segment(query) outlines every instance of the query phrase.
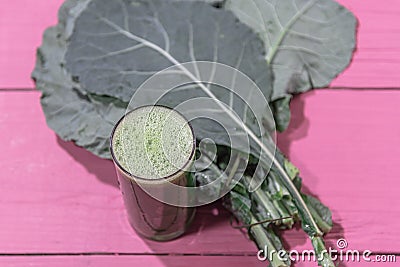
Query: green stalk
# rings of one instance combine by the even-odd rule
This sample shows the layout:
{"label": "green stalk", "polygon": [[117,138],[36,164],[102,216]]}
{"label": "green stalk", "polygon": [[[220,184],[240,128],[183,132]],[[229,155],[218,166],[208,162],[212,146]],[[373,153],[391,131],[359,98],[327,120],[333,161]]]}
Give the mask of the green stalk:
{"label": "green stalk", "polygon": [[[273,204],[280,214],[281,217],[288,217],[293,215],[291,214],[290,214],[284,205],[282,201],[276,200],[271,198],[270,194],[267,192],[265,192],[267,196],[272,202]],[[288,219],[283,219],[282,222],[285,225],[289,228],[292,228],[294,222],[293,218],[286,218]]]}
{"label": "green stalk", "polygon": [[[159,52],[176,65],[191,79],[212,99],[215,100],[217,105],[225,112],[229,115],[234,122],[246,132],[249,136],[261,149],[264,154],[269,158],[280,173],[279,177],[292,196],[296,205],[301,211],[301,215],[306,229],[308,229],[308,233],[313,236],[320,236],[323,234],[318,227],[305,203],[297,189],[281,164],[275,157],[274,153],[270,151],[266,144],[245,124],[236,116],[213,94],[209,88],[208,88],[200,81],[187,69],[168,53],[161,49]],[[150,45],[150,48],[157,50],[161,48],[156,46],[152,44],[145,43],[145,45]],[[143,41],[140,37],[138,41]],[[133,37],[137,38],[136,36]]]}
{"label": "green stalk", "polygon": [[318,265],[324,267],[335,267],[335,265],[332,260],[330,256],[327,252],[323,239],[320,237],[312,237],[311,239],[313,247],[314,247],[315,254],[318,260]]}
{"label": "green stalk", "polygon": [[[283,201],[275,199],[274,199],[268,191],[262,189],[261,185],[253,194],[255,193],[256,195],[256,199],[261,200],[265,200],[259,202],[264,205],[264,202],[273,204],[273,207],[263,206],[265,210],[269,211],[274,210],[278,212],[280,217],[288,217],[293,215],[289,212],[290,210],[291,209],[287,209]],[[288,218],[290,219],[283,219],[282,222],[285,225],[289,228],[293,227],[294,222],[293,218]],[[264,180],[264,177],[259,177],[259,173],[255,173],[258,179],[263,180]],[[249,178],[248,178],[246,179],[245,180],[247,188],[249,183]],[[272,179],[274,178],[269,175],[268,175],[267,179]],[[261,196],[257,197],[259,194]]]}
{"label": "green stalk", "polygon": [[325,222],[314,208],[310,205],[308,207],[314,219],[319,227],[324,233],[329,233],[332,228],[332,226]]}
{"label": "green stalk", "polygon": [[302,223],[302,227],[307,233],[311,237],[318,236],[322,236],[323,232],[319,228],[309,210],[300,193],[282,166],[274,157],[274,165],[279,171],[278,179],[280,179],[283,184],[287,189],[291,195],[293,200],[299,211],[299,214],[301,218]]}
{"label": "green stalk", "polygon": [[[264,253],[267,253],[267,257],[272,267],[287,267],[291,266],[287,264],[280,259],[277,254],[278,250],[273,243],[268,237],[266,233],[266,231],[261,224],[260,224],[250,227],[249,231],[251,235],[255,240],[259,248],[264,250]],[[250,223],[253,224],[258,223],[258,220],[253,216],[255,215],[251,215]],[[267,248],[267,250],[264,249]],[[275,252],[273,253],[270,252]]]}
{"label": "green stalk", "polygon": [[[279,212],[278,211],[265,194],[265,192],[259,187],[256,191],[252,192],[251,195],[255,202],[263,208],[267,213],[271,214],[272,219],[279,219],[281,216]],[[247,176],[243,176],[243,181],[247,189],[250,183],[250,178]],[[267,219],[269,218],[265,218],[263,219]]]}
{"label": "green stalk", "polygon": [[245,192],[240,191],[240,193],[235,191],[235,188],[226,196],[224,204],[244,226],[239,228],[248,228],[248,233],[256,243],[259,249],[264,251],[266,258],[269,260],[272,267],[288,267],[290,266],[278,257],[277,253],[280,248],[276,247],[273,241],[269,236],[267,231],[257,219],[256,217],[257,215],[252,213],[252,203],[249,195]]}
{"label": "green stalk", "polygon": [[[242,183],[240,187],[234,189],[228,194],[231,204],[230,208],[234,215],[245,225],[253,225],[249,227],[249,233],[253,238],[259,248],[263,250],[273,267],[282,266],[287,266],[289,265],[279,258],[276,252],[283,247],[278,247],[273,241],[280,241],[278,237],[270,236],[268,230],[270,230],[267,223],[257,224],[266,219],[277,219],[290,215],[294,208],[293,206],[297,207],[298,212],[302,221],[304,230],[310,237],[316,254],[320,259],[319,263],[325,267],[334,267],[332,260],[328,254],[324,252],[325,246],[322,238],[316,235],[314,230],[307,220],[305,223],[304,221],[307,216],[304,216],[304,209],[300,209],[298,204],[290,191],[286,198],[274,199],[268,191],[263,189],[261,186],[252,192],[248,191],[249,185],[251,181],[251,177],[245,175],[242,179]],[[331,227],[325,222],[315,208],[307,201],[301,199],[307,203],[307,209],[310,213],[312,219],[324,231]],[[211,164],[210,168],[219,176],[222,172],[216,164]],[[234,162],[233,168],[237,170],[240,159],[237,157]],[[270,179],[274,179],[280,183],[279,175],[273,176],[268,175]],[[300,196],[300,187],[296,186],[295,189]],[[294,223],[292,218],[290,222],[286,221],[285,226],[288,223]],[[261,208],[263,212],[258,212],[256,208]],[[230,180],[228,176],[224,181],[226,182]],[[266,214],[270,215],[270,218],[264,215]],[[270,252],[275,250],[275,254]]]}
{"label": "green stalk", "polygon": [[294,222],[295,221],[298,219],[299,213],[298,215],[298,210],[295,205],[291,199],[283,197],[280,201],[283,205],[289,212],[293,217]]}

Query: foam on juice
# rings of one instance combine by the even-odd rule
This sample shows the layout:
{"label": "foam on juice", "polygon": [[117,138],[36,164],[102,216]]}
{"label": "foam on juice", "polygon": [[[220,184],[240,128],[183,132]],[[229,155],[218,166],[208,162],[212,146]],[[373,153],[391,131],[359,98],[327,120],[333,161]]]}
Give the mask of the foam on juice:
{"label": "foam on juice", "polygon": [[147,179],[156,179],[170,176],[183,168],[191,157],[193,148],[193,134],[191,129],[186,120],[178,113],[170,109],[158,106],[146,106],[138,109],[128,114],[115,129],[112,142],[115,157],[122,167],[134,176]]}

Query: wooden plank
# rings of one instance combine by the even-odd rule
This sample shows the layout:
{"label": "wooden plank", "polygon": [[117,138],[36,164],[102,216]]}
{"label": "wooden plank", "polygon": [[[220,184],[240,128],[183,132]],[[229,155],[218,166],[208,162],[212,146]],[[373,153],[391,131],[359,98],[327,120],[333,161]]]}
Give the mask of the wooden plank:
{"label": "wooden plank", "polygon": [[[54,256],[50,257],[46,256],[0,257],[0,265],[4,267],[24,267],[28,266],[35,267],[61,267],[68,266],[80,267],[89,266],[104,267],[115,266],[122,267],[143,266],[186,267],[190,265],[192,267],[202,267],[210,265],[220,267],[224,266],[235,267],[240,267],[267,266],[266,262],[259,261],[256,256],[170,256],[149,256],[138,255],[136,256]],[[361,257],[359,261],[351,259],[340,261],[340,266],[362,267],[367,265],[378,264],[377,262],[366,262]],[[306,259],[298,261],[295,265],[297,267],[314,267],[318,265],[314,262]],[[393,267],[398,266],[398,262],[392,262],[388,261],[379,263],[386,267]],[[376,256],[371,256],[370,259],[376,261]]]}
{"label": "wooden plank", "polygon": [[[165,244],[143,240],[134,233],[126,221],[122,200],[116,186],[114,170],[111,162],[99,159],[82,149],[59,140],[46,125],[40,108],[38,92],[2,92],[0,96],[0,131],[3,142],[0,164],[1,168],[0,186],[0,253],[74,253],[97,252],[158,253],[183,253],[212,254],[227,253],[254,254],[256,249],[252,242],[247,240],[240,232],[229,227],[229,215],[218,205],[200,208],[194,224],[188,234],[180,239]],[[400,202],[397,196],[398,175],[395,168],[400,149],[400,125],[395,123],[400,114],[398,107],[400,96],[396,91],[345,91],[324,90],[306,94],[293,101],[294,121],[287,133],[279,138],[279,145],[301,169],[305,187],[318,196],[332,209],[335,222],[335,229],[328,237],[333,249],[337,238],[346,238],[351,249],[367,249],[377,252],[400,251],[399,231],[396,218],[400,217]],[[284,237],[289,249],[311,249],[310,243],[301,230],[285,233]]]}
{"label": "wooden plank", "polygon": [[42,41],[42,34],[46,28],[57,23],[57,12],[63,0],[39,0],[35,1],[27,0],[18,0],[14,1],[2,1],[0,7],[0,88],[29,88],[33,87],[33,83],[29,77],[35,65],[36,48],[39,47]]}
{"label": "wooden plank", "polygon": [[[397,220],[400,216],[400,202],[398,195],[399,174],[396,170],[400,148],[400,125],[398,121],[400,117],[400,110],[398,106],[400,95],[397,91],[382,91],[366,90],[361,92],[356,90],[322,90],[307,93],[294,99],[292,106],[293,116],[291,125],[288,131],[279,136],[278,144],[300,169],[306,189],[316,195],[333,210],[333,217],[335,224],[334,230],[328,236],[333,244],[340,238],[345,238],[351,249],[368,249],[376,251],[400,251],[400,243],[397,238],[400,234]],[[293,243],[297,243],[299,248],[305,243],[310,243],[292,232],[285,235]]]}
{"label": "wooden plank", "polygon": [[150,256],[65,256],[43,257],[0,257],[0,265],[4,267],[24,267],[28,266],[35,267],[61,267],[68,266],[81,267],[88,266],[105,267],[116,266],[120,267],[145,266],[154,267],[152,266],[179,267],[186,267],[189,265],[192,267],[203,267],[212,264],[212,266],[247,267],[266,266],[266,264],[257,260],[255,256],[250,257],[236,256]]}
{"label": "wooden plank", "polygon": [[400,87],[400,78],[397,71],[400,65],[400,25],[398,22],[398,14],[400,14],[400,2],[396,0],[385,0],[384,5],[380,2],[372,0],[366,0],[362,1],[356,0],[337,0],[349,9],[355,14],[359,21],[357,50],[354,56],[351,66],[335,80],[332,82],[331,86],[340,87],[365,87],[369,88],[374,87]]}
{"label": "wooden plank", "polygon": [[[331,86],[340,87],[400,87],[400,77],[397,72],[400,67],[400,25],[397,21],[400,10],[400,2],[396,0],[385,0],[385,4],[372,0],[340,0],[340,2],[354,12],[360,21],[360,27],[358,33],[358,49],[351,66],[333,82]],[[48,26],[56,23],[57,11],[63,0],[39,0],[35,1],[27,0],[17,0],[2,3],[0,10],[0,40],[7,40],[0,43],[0,88],[30,88],[34,86],[30,78],[30,74],[33,68],[35,60],[35,48],[40,45],[43,31]]]}
{"label": "wooden plank", "polygon": [[0,165],[2,169],[0,177],[0,241],[0,252],[120,252],[195,253],[204,252],[221,253],[234,252],[239,253],[254,252],[254,245],[244,237],[242,233],[230,227],[227,212],[218,205],[199,209],[195,222],[187,235],[183,238],[166,243],[160,243],[143,240],[134,233],[126,219],[121,195],[117,187],[113,164],[109,161],[99,159],[83,149],[59,140],[47,126],[39,104],[39,92],[2,92],[0,96],[0,136],[5,140],[0,157]]}

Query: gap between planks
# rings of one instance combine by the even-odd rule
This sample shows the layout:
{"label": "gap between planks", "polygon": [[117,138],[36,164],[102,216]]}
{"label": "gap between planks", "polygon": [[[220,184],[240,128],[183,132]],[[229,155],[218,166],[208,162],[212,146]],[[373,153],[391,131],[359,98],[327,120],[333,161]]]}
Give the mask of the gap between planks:
{"label": "gap between planks", "polygon": [[[400,87],[350,87],[342,86],[338,87],[334,86],[335,87],[317,88],[313,90],[330,90],[328,89],[337,90],[357,90],[361,91],[368,90],[378,90],[391,91],[400,90]],[[35,88],[0,88],[0,93],[9,92],[37,92],[39,91]]]}
{"label": "gap between planks", "polygon": [[[174,256],[181,257],[179,256],[194,257],[200,256],[215,257],[231,257],[229,256],[253,257],[257,255],[257,253],[148,253],[110,252],[84,252],[78,253],[59,252],[49,253],[44,252],[40,253],[0,253],[0,257],[46,257],[69,256]],[[394,252],[390,251],[388,252],[371,252],[371,256],[384,255],[389,255],[400,256],[400,252]],[[299,255],[307,255],[307,252],[303,252]]]}
{"label": "gap between planks", "polygon": [[73,253],[65,252],[50,252],[52,253],[44,252],[36,253],[0,253],[0,257],[29,257],[33,256],[36,257],[47,256],[45,257],[52,256],[211,256],[218,257],[222,256],[226,257],[233,256],[245,256],[245,257],[249,256],[253,257],[256,256],[256,253],[145,253],[137,252],[139,253],[131,252],[77,252]]}

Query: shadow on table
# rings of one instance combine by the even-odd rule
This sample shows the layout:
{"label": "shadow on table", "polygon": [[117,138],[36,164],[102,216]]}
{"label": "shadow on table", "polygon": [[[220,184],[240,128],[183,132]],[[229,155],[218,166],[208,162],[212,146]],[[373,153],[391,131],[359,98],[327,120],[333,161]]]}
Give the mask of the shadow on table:
{"label": "shadow on table", "polygon": [[[345,231],[341,223],[341,217],[337,215],[332,218],[333,222],[333,226],[329,233],[324,236],[325,246],[327,250],[338,250],[337,242],[341,239],[346,239],[345,235]],[[295,235],[291,235],[288,239],[283,235],[282,241],[285,248],[290,251],[292,249],[302,247],[300,248],[304,248],[306,243],[310,243],[306,247],[307,250],[312,249],[311,244],[308,240],[309,238],[306,233],[302,230],[301,226],[298,222],[291,231],[295,231],[296,233]],[[319,200],[319,198],[316,194],[311,193],[307,186],[303,185],[302,187],[302,191],[307,194],[311,195]],[[345,267],[349,264],[341,260],[339,266]],[[292,265],[294,266],[301,265],[301,261]],[[334,257],[336,254],[331,255]],[[339,214],[336,211],[335,214]],[[339,263],[337,260],[335,263]]]}
{"label": "shadow on table", "polygon": [[[215,231],[215,235],[219,234],[218,228],[229,227],[229,214],[219,202],[198,208],[195,219],[188,231],[182,238],[168,242],[162,243],[144,239],[149,248],[156,254],[165,254],[165,246],[171,246],[176,248],[184,246],[189,246],[201,240],[202,253],[207,247],[207,241],[211,244],[212,240],[205,240],[199,237],[206,228],[209,231]],[[93,174],[102,182],[112,186],[118,188],[117,178],[112,161],[110,160],[101,159],[82,148],[77,146],[72,142],[65,142],[57,136],[57,143],[77,161],[85,167],[87,171]],[[291,103],[292,118],[288,129],[283,133],[279,135],[278,142],[278,147],[282,150],[284,154],[288,155],[290,151],[291,142],[307,137],[309,122],[304,113],[305,99],[315,93],[309,92],[300,96],[296,96]],[[327,248],[337,249],[336,242],[339,238],[344,238],[344,229],[337,220],[338,218],[334,218],[334,225],[332,230],[325,238]],[[300,247],[306,243],[308,237],[302,231],[299,224],[291,231],[299,231],[295,239],[288,240],[283,236],[284,248]],[[304,186],[304,191],[308,193],[308,189]],[[176,250],[177,255],[182,253]],[[344,262],[340,266],[346,266]],[[167,267],[170,263],[165,262]],[[213,251],[209,251],[211,255]]]}
{"label": "shadow on table", "polygon": [[[307,250],[307,251],[312,250],[311,242],[308,241],[309,237],[304,232],[301,228],[301,226],[298,222],[294,227],[294,228],[287,231],[295,231],[296,233],[295,237],[291,236],[290,237],[282,236],[282,240],[284,248],[288,251],[295,249],[299,253],[300,257],[300,261],[291,263],[295,267],[298,266],[302,266],[303,262],[301,259],[302,255],[302,251],[299,251],[295,248],[299,248]],[[337,245],[337,240],[342,239],[342,238],[346,239],[344,235],[344,230],[341,224],[337,220],[333,220],[333,227],[329,233],[324,236],[325,246],[328,252],[330,248],[333,250],[338,250]],[[346,267],[347,263],[341,260],[339,266]],[[302,257],[305,257],[305,261],[307,261],[308,254],[306,254]],[[295,258],[296,254],[290,254]],[[336,259],[335,264],[339,263]],[[335,257],[336,253],[331,256]],[[311,255],[311,259],[313,259],[313,255]],[[314,265],[317,266],[317,264]]]}
{"label": "shadow on table", "polygon": [[117,178],[114,167],[113,162],[110,160],[102,159],[96,156],[84,149],[76,145],[72,142],[67,142],[58,137],[57,138],[57,143],[79,163],[83,165],[87,170],[89,172],[93,174],[102,182],[115,187],[118,188]]}
{"label": "shadow on table", "polygon": [[[229,258],[229,250],[225,247],[231,245],[230,242],[251,242],[246,240],[246,235],[241,233],[236,229],[230,229],[230,224],[229,219],[231,215],[222,205],[221,200],[207,205],[196,208],[196,214],[192,223],[186,233],[180,237],[170,241],[162,242],[158,242],[146,239],[143,239],[147,246],[154,254],[163,255],[168,251],[167,255],[172,256],[186,255],[187,256],[219,256],[224,255]],[[191,266],[190,257],[183,257],[170,260],[174,257],[158,257],[165,267],[182,266]],[[254,247],[254,258],[256,251],[256,247]],[[180,260],[183,262],[176,262]],[[241,253],[236,251],[236,253]]]}
{"label": "shadow on table", "polygon": [[287,156],[290,152],[290,147],[292,142],[306,137],[308,132],[309,126],[309,121],[306,117],[304,113],[305,102],[306,98],[311,96],[315,93],[312,91],[299,95],[298,95],[293,98],[290,105],[291,113],[291,118],[289,126],[287,130],[283,133],[278,134],[277,145],[282,152]]}
{"label": "shadow on table", "polygon": [[[295,96],[291,103],[291,120],[288,129],[283,133],[279,134],[277,145],[282,152],[286,155],[290,155],[291,144],[295,141],[307,137],[309,126],[309,119],[304,115],[305,102],[308,97],[312,97],[315,93],[314,90],[300,95]],[[296,224],[292,231],[298,232],[293,236],[291,236],[287,239],[284,235],[282,240],[285,248],[303,247],[308,241],[308,236],[303,231],[300,224]],[[340,218],[333,218],[333,227],[329,233],[324,237],[326,248],[337,249],[336,241],[344,237],[344,229],[340,223]],[[307,187],[303,185],[303,191],[308,194],[313,195]],[[346,266],[346,262],[340,262],[340,266]],[[292,266],[301,265],[301,263],[296,263]],[[315,197],[319,197],[314,195]]]}
{"label": "shadow on table", "polygon": [[[143,239],[151,250],[156,254],[160,253],[164,255],[167,247],[174,243],[173,247],[185,247],[201,240],[205,242],[204,238],[201,236],[205,230],[210,231],[215,231],[216,235],[211,236],[215,238],[218,233],[218,228],[223,229],[226,227],[230,227],[229,222],[229,217],[230,215],[225,209],[219,201],[202,207],[197,208],[196,214],[193,222],[182,238],[168,242],[156,242],[144,239]],[[113,162],[110,160],[101,159],[82,148],[77,146],[72,142],[67,142],[58,137],[57,138],[57,143],[79,163],[83,165],[87,170],[89,172],[93,174],[102,182],[119,189],[119,188]],[[179,255],[180,251],[174,251]],[[124,219],[128,225],[127,218]],[[209,252],[212,253],[212,247]],[[209,237],[211,235],[205,235]],[[207,241],[212,242],[212,240]],[[205,246],[204,244],[200,246]]]}
{"label": "shadow on table", "polygon": [[[93,174],[102,182],[118,188],[117,179],[113,164],[111,160],[101,159],[84,149],[76,145],[72,142],[66,142],[57,136],[57,143],[74,158],[74,159],[85,167],[87,171]],[[306,137],[309,126],[309,122],[304,113],[305,98],[313,94],[313,92],[309,92],[301,96],[297,96],[293,99],[291,104],[292,116],[289,128],[283,133],[279,135],[278,142],[278,146],[286,155],[289,154],[291,142]]]}
{"label": "shadow on table", "polygon": [[[330,248],[338,250],[337,244],[338,240],[343,239],[347,240],[346,239],[344,229],[340,223],[339,224],[340,218],[334,218],[333,223],[333,227],[331,231],[326,235],[325,240],[326,246],[328,249]],[[347,262],[341,261],[343,262],[340,262],[339,266],[347,267],[349,265]]]}

